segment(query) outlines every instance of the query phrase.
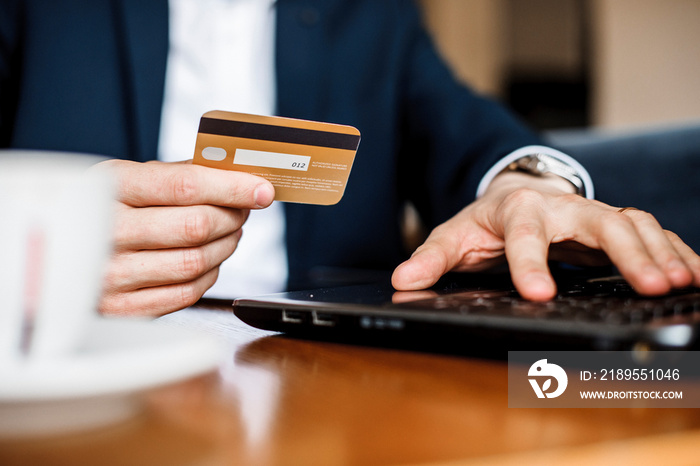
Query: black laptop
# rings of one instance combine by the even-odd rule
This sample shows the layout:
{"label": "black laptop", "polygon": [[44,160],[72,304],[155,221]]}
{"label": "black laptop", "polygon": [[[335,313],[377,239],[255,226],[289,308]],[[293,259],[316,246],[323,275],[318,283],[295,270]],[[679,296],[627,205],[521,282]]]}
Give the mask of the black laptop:
{"label": "black laptop", "polygon": [[700,327],[700,288],[689,288],[658,297],[641,296],[620,276],[603,276],[586,270],[557,274],[558,295],[550,302],[532,302],[521,299],[507,273],[473,274],[448,274],[429,290],[414,292],[398,292],[392,288],[388,279],[369,284],[327,287],[309,291],[298,291],[234,300],[234,313],[243,321],[255,327],[307,338],[374,344],[446,348],[450,350],[469,349],[485,344],[510,349],[597,349],[616,350],[640,348],[657,349],[688,349],[698,346]]}

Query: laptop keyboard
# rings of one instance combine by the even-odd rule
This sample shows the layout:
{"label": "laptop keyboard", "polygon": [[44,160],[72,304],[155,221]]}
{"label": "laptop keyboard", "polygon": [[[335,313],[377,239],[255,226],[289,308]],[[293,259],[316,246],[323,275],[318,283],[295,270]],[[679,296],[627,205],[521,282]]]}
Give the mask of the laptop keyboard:
{"label": "laptop keyboard", "polygon": [[447,311],[473,315],[483,314],[503,316],[617,324],[638,324],[672,316],[692,315],[697,313],[700,318],[700,289],[695,288],[675,291],[661,297],[648,297],[637,294],[631,286],[621,278],[606,278],[560,286],[559,292],[555,299],[547,302],[534,302],[525,300],[514,290],[485,289],[451,293],[411,303],[410,307],[417,307],[439,311]]}

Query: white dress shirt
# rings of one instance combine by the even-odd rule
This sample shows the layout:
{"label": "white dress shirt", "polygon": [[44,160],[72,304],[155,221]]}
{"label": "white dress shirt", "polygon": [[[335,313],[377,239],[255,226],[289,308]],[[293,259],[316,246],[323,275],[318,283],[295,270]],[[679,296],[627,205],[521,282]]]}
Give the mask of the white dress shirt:
{"label": "white dress shirt", "polygon": [[[162,161],[175,161],[192,159],[200,117],[208,110],[222,110],[267,115],[274,115],[276,98],[274,59],[275,10],[273,0],[169,0],[170,14],[170,33],[164,99],[159,141],[158,159]],[[283,204],[274,201],[270,208],[252,212],[243,229],[243,235],[235,253],[221,265],[218,281],[204,296],[215,298],[230,298],[281,291],[285,288],[287,277],[287,263]]]}

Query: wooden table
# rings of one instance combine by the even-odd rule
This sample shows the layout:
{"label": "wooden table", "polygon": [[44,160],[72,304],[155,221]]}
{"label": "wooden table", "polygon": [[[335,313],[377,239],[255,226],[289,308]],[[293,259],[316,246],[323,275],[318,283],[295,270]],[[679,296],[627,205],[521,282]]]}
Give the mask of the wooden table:
{"label": "wooden table", "polygon": [[475,464],[489,465],[598,464],[700,464],[700,409],[508,409],[507,404],[507,364],[501,360],[444,355],[296,340],[250,328],[238,320],[227,305],[217,307],[210,303],[173,314],[162,320],[178,325],[200,328],[224,340],[229,355],[217,373],[154,390],[148,396],[143,414],[123,424],[69,436],[28,440],[0,441],[0,465],[296,465]]}

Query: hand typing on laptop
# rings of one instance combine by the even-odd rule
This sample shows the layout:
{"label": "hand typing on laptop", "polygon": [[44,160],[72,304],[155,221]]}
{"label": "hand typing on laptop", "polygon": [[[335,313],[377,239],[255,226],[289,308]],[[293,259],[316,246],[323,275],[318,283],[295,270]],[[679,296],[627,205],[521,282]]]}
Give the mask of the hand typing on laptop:
{"label": "hand typing on laptop", "polygon": [[514,285],[524,298],[538,301],[549,300],[556,295],[556,286],[547,266],[548,259],[583,265],[600,265],[611,261],[639,293],[650,295],[664,294],[672,289],[693,285],[700,286],[700,258],[675,233],[664,231],[651,214],[634,209],[622,210],[572,193],[565,181],[554,176],[544,178],[518,173],[504,173],[494,179],[484,195],[434,231],[406,262],[400,265],[393,274],[392,283],[399,290],[411,290],[429,287],[448,271],[477,271],[507,260]]}

